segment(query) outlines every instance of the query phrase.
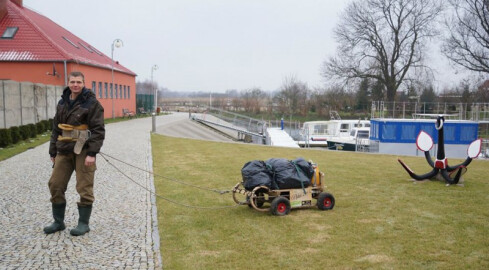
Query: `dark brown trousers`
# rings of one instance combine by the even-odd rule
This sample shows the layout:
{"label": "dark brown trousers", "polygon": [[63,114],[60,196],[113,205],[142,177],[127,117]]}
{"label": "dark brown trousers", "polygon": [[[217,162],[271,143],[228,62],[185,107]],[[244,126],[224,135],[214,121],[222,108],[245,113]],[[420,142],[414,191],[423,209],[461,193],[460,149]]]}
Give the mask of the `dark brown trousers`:
{"label": "dark brown trousers", "polygon": [[74,153],[66,154],[58,154],[55,159],[55,165],[50,179],[48,184],[51,195],[51,202],[57,204],[66,203],[65,193],[70,179],[74,170],[76,173],[76,189],[80,197],[79,206],[89,206],[93,204],[94,200],[93,188],[94,182],[94,176],[96,168],[96,165],[86,167],[84,164],[86,156],[86,150],[83,150],[78,156]]}

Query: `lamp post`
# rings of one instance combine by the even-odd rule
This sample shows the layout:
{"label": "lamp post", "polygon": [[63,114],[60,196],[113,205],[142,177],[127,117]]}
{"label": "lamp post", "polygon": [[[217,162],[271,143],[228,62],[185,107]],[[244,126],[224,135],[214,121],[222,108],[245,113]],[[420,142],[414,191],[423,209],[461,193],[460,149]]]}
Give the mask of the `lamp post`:
{"label": "lamp post", "polygon": [[[156,114],[157,108],[157,89],[155,88],[156,89],[151,89],[153,90],[154,94],[154,111]],[[157,70],[158,68],[158,66],[157,65],[153,65],[151,69],[151,86],[152,88],[154,87],[153,82],[153,71]]]}
{"label": "lamp post", "polygon": [[114,62],[113,58],[114,50],[115,48],[119,48],[124,45],[121,39],[115,39],[112,44],[111,47],[111,68],[112,82],[111,89],[112,107],[112,116],[113,120],[115,118],[114,109]]}

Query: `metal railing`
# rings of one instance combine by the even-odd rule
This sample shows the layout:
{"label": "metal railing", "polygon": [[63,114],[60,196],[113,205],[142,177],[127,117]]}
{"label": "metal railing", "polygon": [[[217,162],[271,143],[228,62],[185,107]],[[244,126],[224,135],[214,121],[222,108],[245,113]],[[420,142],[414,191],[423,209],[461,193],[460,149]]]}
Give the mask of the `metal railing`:
{"label": "metal railing", "polygon": [[395,102],[373,101],[371,107],[371,118],[409,118],[418,119],[426,116],[444,114],[451,118],[449,119],[464,120],[470,120],[478,122],[489,122],[489,103],[448,103],[436,102],[432,103],[426,102]]}

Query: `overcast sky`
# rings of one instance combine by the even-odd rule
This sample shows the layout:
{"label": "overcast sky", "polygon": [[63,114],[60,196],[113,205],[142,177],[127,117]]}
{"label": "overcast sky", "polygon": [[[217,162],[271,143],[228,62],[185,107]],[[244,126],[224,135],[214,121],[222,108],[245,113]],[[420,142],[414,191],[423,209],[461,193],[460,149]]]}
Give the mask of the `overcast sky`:
{"label": "overcast sky", "polygon": [[[346,0],[143,0],[135,1],[103,0],[63,1],[57,0],[24,0],[24,5],[44,15],[111,57],[111,43],[117,38],[123,39],[124,46],[114,50],[114,59],[138,74],[136,81],[150,80],[152,66],[157,65],[160,69],[153,71],[153,79],[159,86],[175,91],[188,91],[223,92],[230,89],[242,90],[257,87],[267,91],[279,89],[285,78],[293,76],[297,79],[306,83],[312,88],[324,86],[324,81],[320,74],[322,61],[334,55],[337,46],[332,33],[340,14],[350,1]],[[437,77],[439,81],[447,81],[455,77],[453,71],[444,60],[436,60]]]}

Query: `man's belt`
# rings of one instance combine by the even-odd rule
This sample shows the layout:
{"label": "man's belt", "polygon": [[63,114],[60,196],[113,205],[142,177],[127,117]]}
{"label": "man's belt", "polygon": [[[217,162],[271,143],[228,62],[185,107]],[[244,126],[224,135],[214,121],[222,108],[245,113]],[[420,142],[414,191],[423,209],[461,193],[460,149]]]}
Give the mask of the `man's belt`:
{"label": "man's belt", "polygon": [[58,135],[58,141],[72,142],[76,142],[74,149],[74,153],[76,154],[80,154],[86,141],[90,138],[91,134],[89,130],[88,129],[88,125],[82,124],[84,125],[75,126],[67,124],[58,124],[58,126],[62,131],[62,135]]}

